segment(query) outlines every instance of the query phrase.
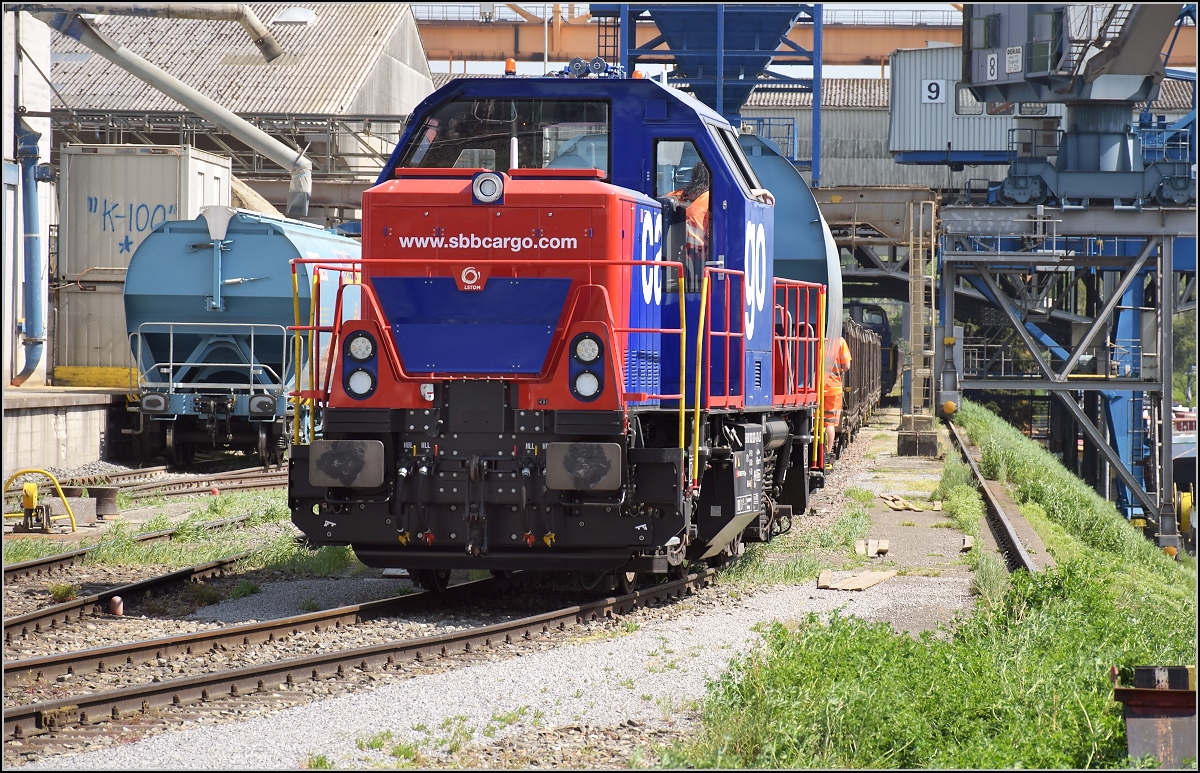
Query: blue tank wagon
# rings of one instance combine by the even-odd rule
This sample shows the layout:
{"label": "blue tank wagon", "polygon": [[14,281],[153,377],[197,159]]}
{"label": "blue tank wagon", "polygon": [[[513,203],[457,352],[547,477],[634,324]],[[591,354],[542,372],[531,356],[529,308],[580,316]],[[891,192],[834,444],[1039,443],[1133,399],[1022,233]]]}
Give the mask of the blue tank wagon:
{"label": "blue tank wagon", "polygon": [[[289,446],[289,392],[296,388],[297,371],[307,379],[307,360],[296,367],[296,347],[288,326],[308,322],[313,312],[313,274],[320,271],[319,264],[300,264],[296,275],[299,292],[294,295],[291,260],[327,259],[344,263],[360,257],[360,243],[309,224],[225,207],[208,207],[195,220],[166,222],[147,236],[131,258],[124,293],[127,330],[139,375],[137,406],[152,448],[162,448],[169,461],[187,465],[199,448],[256,452],[264,465],[281,464]],[[343,275],[334,272],[317,284],[324,301],[318,304],[323,318],[332,314],[333,281]]]}

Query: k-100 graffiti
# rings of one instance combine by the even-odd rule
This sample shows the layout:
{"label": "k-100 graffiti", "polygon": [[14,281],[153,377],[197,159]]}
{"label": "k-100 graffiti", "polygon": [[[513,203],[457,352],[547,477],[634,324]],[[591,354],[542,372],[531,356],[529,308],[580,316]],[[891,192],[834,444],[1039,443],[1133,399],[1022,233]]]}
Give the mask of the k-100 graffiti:
{"label": "k-100 graffiti", "polygon": [[101,220],[102,232],[144,233],[153,229],[175,216],[177,205],[123,202],[92,196],[87,196],[88,213],[98,216]]}

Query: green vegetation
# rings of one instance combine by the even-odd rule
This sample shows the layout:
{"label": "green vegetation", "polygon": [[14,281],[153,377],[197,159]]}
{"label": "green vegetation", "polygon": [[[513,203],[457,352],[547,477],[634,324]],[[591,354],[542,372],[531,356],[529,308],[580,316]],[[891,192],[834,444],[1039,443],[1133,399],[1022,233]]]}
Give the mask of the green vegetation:
{"label": "green vegetation", "polygon": [[[249,553],[242,566],[248,569],[267,569],[322,576],[367,571],[348,547],[327,547],[314,551],[297,542],[293,531],[269,528],[290,520],[285,490],[256,492],[230,492],[203,500],[201,507],[176,524],[164,513],[157,514],[142,525],[117,522],[100,539],[80,543],[81,548],[97,548],[87,559],[90,564],[162,566],[180,568],[243,553]],[[51,540],[4,540],[4,563],[8,565],[59,553],[63,546]],[[177,533],[171,540],[146,543],[135,541],[136,535],[165,530],[174,527]],[[213,530],[206,528],[207,522],[225,519],[248,513],[252,516],[246,522]],[[137,500],[137,507],[146,506],[146,500]],[[269,529],[267,537],[262,527]]]}
{"label": "green vegetation", "polygon": [[48,583],[47,587],[53,600],[57,603],[64,603],[72,600],[76,598],[79,590],[78,586],[72,584],[52,582]]}
{"label": "green vegetation", "polygon": [[[1193,308],[1185,312],[1173,315],[1173,395],[1175,404],[1188,405],[1185,393],[1186,375],[1189,369],[1197,364],[1197,310]],[[1191,406],[1195,406],[1200,398],[1200,385],[1193,378]]]}
{"label": "green vegetation", "polygon": [[721,576],[719,581],[741,587],[768,584],[799,584],[816,577],[820,570],[829,566],[836,555],[838,565],[851,560],[855,541],[865,536],[871,523],[870,517],[863,504],[863,500],[869,503],[875,496],[869,492],[851,488],[846,492],[855,504],[825,529],[808,531],[803,533],[792,532],[777,538],[769,543],[756,543],[747,547],[744,554]]}
{"label": "green vegetation", "polygon": [[326,755],[320,754],[309,754],[302,764],[302,767],[306,769],[335,769],[336,765],[333,760],[329,759]]}
{"label": "green vegetation", "polygon": [[230,599],[241,599],[261,592],[261,588],[256,584],[247,580],[240,580],[230,592]]}
{"label": "green vegetation", "polygon": [[[885,768],[1033,768],[1142,767],[1148,760],[1128,760],[1122,706],[1113,700],[1108,671],[1114,664],[1128,683],[1134,665],[1194,664],[1196,652],[1196,568],[1194,559],[1170,560],[1040,448],[978,407],[966,403],[958,416],[977,443],[994,442],[990,456],[999,461],[1026,514],[1058,562],[1054,570],[1008,576],[994,557],[970,557],[979,604],[953,628],[913,636],[894,633],[889,625],[834,615],[827,624],[813,614],[790,629],[776,623],[766,632],[762,645],[710,685],[699,737],[664,754],[664,767]],[[970,494],[980,497],[955,464],[948,463],[940,490],[948,504],[956,493],[964,504],[950,518],[971,518]]]}

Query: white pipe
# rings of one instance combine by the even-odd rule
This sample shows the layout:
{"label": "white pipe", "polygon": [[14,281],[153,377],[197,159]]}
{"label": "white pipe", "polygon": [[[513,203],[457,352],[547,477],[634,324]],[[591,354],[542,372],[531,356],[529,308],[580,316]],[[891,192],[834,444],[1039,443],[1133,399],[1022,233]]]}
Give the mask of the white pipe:
{"label": "white pipe", "polygon": [[9,4],[6,10],[23,11],[31,13],[49,13],[62,12],[80,14],[98,14],[169,18],[182,18],[238,21],[247,32],[266,60],[270,63],[284,53],[272,34],[263,24],[249,5],[230,3],[114,3],[31,3]]}
{"label": "white pipe", "polygon": [[311,162],[303,156],[303,151],[297,151],[280,142],[211,99],[123,47],[113,43],[99,33],[90,23],[73,13],[36,13],[37,18],[61,33],[76,40],[113,63],[123,68],[200,115],[209,118],[250,147],[291,172],[288,196],[287,216],[300,217],[307,214],[312,191]]}

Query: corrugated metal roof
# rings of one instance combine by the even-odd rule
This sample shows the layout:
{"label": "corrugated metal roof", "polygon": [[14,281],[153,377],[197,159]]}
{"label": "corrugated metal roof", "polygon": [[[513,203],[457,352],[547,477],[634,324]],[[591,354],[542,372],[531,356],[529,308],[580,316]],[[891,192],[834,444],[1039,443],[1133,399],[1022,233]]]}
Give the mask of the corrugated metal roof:
{"label": "corrugated metal roof", "polygon": [[[286,53],[272,64],[265,61],[242,26],[236,22],[107,16],[97,28],[104,36],[154,64],[235,112],[286,112],[335,114],[347,111],[398,24],[416,24],[406,3],[295,3],[251,3],[251,7],[276,38]],[[52,43],[55,56],[50,77],[70,108],[81,110],[184,110],[181,105],[96,54],[81,62],[80,57],[62,55],[89,51],[77,42],[55,32]],[[317,20],[310,25],[270,24],[280,10],[297,6],[313,9]],[[413,52],[421,70],[427,71],[423,51]]]}
{"label": "corrugated metal roof", "polygon": [[[884,110],[889,109],[890,79],[870,78],[822,78],[822,108],[879,109]],[[812,104],[812,94],[786,91],[768,86],[760,86],[753,91],[743,108],[809,108]],[[1160,97],[1154,104],[1154,110],[1177,111],[1185,112],[1192,108],[1192,93],[1190,84],[1175,80],[1165,80],[1162,85]],[[465,77],[480,78],[503,77],[497,74],[432,73],[432,77],[435,89],[443,86],[453,79]]]}

